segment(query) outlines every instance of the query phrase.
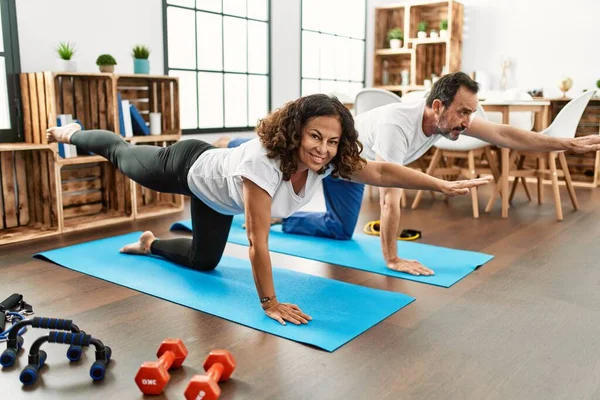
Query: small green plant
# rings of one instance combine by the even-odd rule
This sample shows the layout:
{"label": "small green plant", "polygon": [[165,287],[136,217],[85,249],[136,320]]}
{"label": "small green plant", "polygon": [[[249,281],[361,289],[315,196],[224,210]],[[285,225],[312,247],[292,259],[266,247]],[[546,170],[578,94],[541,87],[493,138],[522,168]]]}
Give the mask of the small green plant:
{"label": "small green plant", "polygon": [[448,26],[448,21],[446,20],[441,20],[439,26],[440,30],[447,30]]}
{"label": "small green plant", "polygon": [[150,50],[147,46],[143,45],[137,45],[133,47],[132,53],[132,57],[136,59],[148,59],[150,54]]}
{"label": "small green plant", "polygon": [[56,50],[60,58],[64,60],[71,60],[71,59],[75,52],[75,46],[69,42],[60,42]]}
{"label": "small green plant", "polygon": [[399,40],[403,40],[403,33],[402,29],[398,28],[393,28],[389,30],[387,36],[388,40],[392,40],[396,39]]}
{"label": "small green plant", "polygon": [[96,61],[96,65],[101,66],[105,66],[116,65],[117,63],[115,59],[109,54],[103,54],[98,57]]}
{"label": "small green plant", "polygon": [[596,83],[596,85],[599,89],[600,87],[600,81],[599,79]]}
{"label": "small green plant", "polygon": [[427,22],[423,21],[421,21],[418,25],[418,31],[421,32],[426,32],[427,30],[428,25]]}

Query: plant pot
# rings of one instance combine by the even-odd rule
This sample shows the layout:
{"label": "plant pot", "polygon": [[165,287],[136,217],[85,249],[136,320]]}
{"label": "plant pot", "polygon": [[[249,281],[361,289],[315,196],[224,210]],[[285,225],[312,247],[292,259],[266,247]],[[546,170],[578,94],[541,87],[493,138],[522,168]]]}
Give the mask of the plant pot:
{"label": "plant pot", "polygon": [[427,37],[427,32],[423,31],[419,31],[417,34],[417,38],[420,39],[426,39]]}
{"label": "plant pot", "polygon": [[137,74],[149,74],[150,67],[149,60],[147,59],[134,59],[134,73]]}
{"label": "plant pot", "polygon": [[448,37],[447,30],[440,30],[440,33],[439,31],[440,38],[445,39]]}
{"label": "plant pot", "polygon": [[430,38],[438,38],[439,36],[438,32],[433,30],[430,33]]}
{"label": "plant pot", "polygon": [[77,70],[77,65],[76,61],[72,60],[57,59],[57,67],[58,71],[63,72],[76,72]]}
{"label": "plant pot", "polygon": [[100,65],[99,68],[100,72],[107,73],[113,73],[114,71],[114,65]]}
{"label": "plant pot", "polygon": [[390,39],[390,48],[393,49],[398,49],[402,47],[402,41],[399,39]]}

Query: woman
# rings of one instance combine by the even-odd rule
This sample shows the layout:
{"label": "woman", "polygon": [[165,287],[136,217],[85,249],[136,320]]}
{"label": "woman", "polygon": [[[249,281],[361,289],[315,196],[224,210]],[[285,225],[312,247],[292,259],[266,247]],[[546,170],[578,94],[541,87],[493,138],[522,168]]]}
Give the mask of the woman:
{"label": "woman", "polygon": [[149,231],[143,233],[138,242],[121,248],[124,253],[157,255],[187,267],[205,271],[214,269],[220,261],[228,237],[233,215],[245,213],[247,234],[249,241],[249,256],[260,303],[267,315],[285,325],[287,321],[296,324],[306,324],[312,318],[294,304],[280,303],[275,295],[268,241],[271,217],[287,217],[307,203],[320,185],[323,178],[329,175],[373,185],[438,191],[450,196],[468,194],[469,188],[488,183],[488,179],[447,182],[401,166],[382,162],[367,162],[359,156],[362,146],[358,140],[352,115],[336,98],[318,94],[300,98],[288,103],[259,122],[257,129],[258,138],[232,149],[218,149],[200,140],[182,140],[167,148],[131,145],[112,132],[96,130],[81,132],[78,123],[47,129],[48,140],[74,144],[84,152],[93,152],[106,158],[127,176],[143,186],[160,192],[184,194],[191,197],[192,239],[182,238],[159,240]]}

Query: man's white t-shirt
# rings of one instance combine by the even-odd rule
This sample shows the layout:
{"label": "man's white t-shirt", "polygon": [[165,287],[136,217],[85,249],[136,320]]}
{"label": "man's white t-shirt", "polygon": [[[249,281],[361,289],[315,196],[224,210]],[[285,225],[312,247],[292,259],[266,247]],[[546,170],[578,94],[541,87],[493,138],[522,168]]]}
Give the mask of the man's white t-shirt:
{"label": "man's white t-shirt", "polygon": [[242,178],[247,178],[267,192],[272,197],[271,217],[286,218],[309,202],[315,191],[320,187],[322,179],[330,174],[331,168],[327,169],[326,173],[320,175],[309,169],[306,183],[298,195],[294,192],[291,181],[283,181],[278,159],[271,159],[267,157],[267,152],[258,139],[253,139],[235,148],[219,149],[210,149],[201,154],[191,167],[187,177],[188,185],[193,194],[217,212],[227,215],[244,214],[244,200],[242,187],[243,183]]}
{"label": "man's white t-shirt", "polygon": [[362,156],[369,160],[375,160],[376,153],[386,161],[404,165],[409,164],[423,155],[441,136],[437,135],[426,136],[422,128],[425,105],[425,100],[416,102],[394,103],[379,107],[355,116],[355,127],[359,134],[359,139],[363,145]]}

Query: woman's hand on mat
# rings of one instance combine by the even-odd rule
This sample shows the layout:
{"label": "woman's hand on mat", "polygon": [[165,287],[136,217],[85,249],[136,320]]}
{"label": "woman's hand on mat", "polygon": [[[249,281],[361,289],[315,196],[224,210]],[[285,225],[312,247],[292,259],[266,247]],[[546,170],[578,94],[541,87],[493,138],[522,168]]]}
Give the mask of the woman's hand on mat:
{"label": "woman's hand on mat", "polygon": [[396,258],[396,259],[392,261],[387,263],[387,267],[392,270],[408,273],[414,275],[420,275],[427,276],[434,275],[434,271],[426,267],[419,262],[415,260],[405,260],[400,258]]}
{"label": "woman's hand on mat", "polygon": [[469,193],[469,189],[490,183],[494,177],[489,176],[480,178],[467,180],[453,181],[444,181],[440,191],[447,196],[451,197],[459,195],[465,195]]}
{"label": "woman's hand on mat", "polygon": [[271,318],[278,321],[283,325],[286,325],[286,321],[290,322],[297,325],[303,324],[307,324],[312,318],[308,315],[301,311],[299,307],[295,304],[283,303],[276,302],[263,310]]}

